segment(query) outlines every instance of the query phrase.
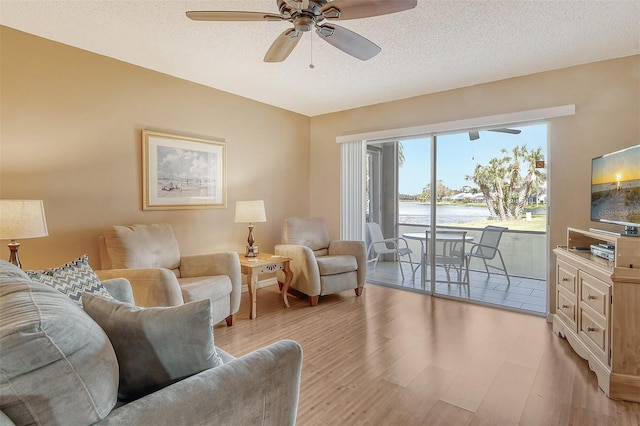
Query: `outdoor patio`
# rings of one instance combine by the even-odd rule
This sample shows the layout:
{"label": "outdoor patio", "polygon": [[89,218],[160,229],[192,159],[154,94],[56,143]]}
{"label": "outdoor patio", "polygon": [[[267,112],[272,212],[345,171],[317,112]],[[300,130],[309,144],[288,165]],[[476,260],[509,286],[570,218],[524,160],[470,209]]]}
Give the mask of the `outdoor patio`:
{"label": "outdoor patio", "polygon": [[[512,309],[516,309],[539,315],[545,315],[547,310],[546,305],[547,293],[545,280],[515,276],[510,275],[511,284],[507,286],[507,280],[505,276],[492,272],[489,276],[483,271],[470,271],[469,284],[446,283],[446,274],[442,268],[436,268],[436,293],[443,296],[461,298],[475,302],[500,306]],[[370,263],[367,272],[367,283],[396,287],[421,292],[430,290],[428,281],[424,290],[420,268],[418,268],[414,279],[408,262],[401,262],[404,273],[404,281],[401,275],[398,262],[388,261],[379,261],[374,270],[373,263]],[[430,273],[427,268],[427,277]]]}
{"label": "outdoor patio", "polygon": [[[448,297],[455,297],[483,304],[497,305],[509,309],[515,309],[538,315],[547,315],[547,284],[546,280],[547,262],[547,241],[545,232],[510,229],[505,231],[499,243],[499,249],[503,257],[510,279],[510,286],[503,272],[490,267],[491,275],[487,274],[480,259],[472,259],[470,265],[469,284],[447,283],[446,273],[443,267],[436,267],[436,284],[435,293]],[[408,224],[404,223],[398,226],[399,236],[407,235],[406,241],[412,252],[413,267],[416,271],[414,279],[411,267],[406,256],[402,258],[403,279],[397,261],[392,261],[393,256],[381,257],[374,270],[372,261],[368,264],[367,282],[380,285],[398,287],[413,291],[430,292],[430,269],[426,269],[427,282],[423,283],[421,267],[419,265],[421,255],[426,249],[423,241],[408,238],[409,235],[425,233],[428,228],[424,225]],[[482,234],[482,228],[462,226],[453,226],[439,225],[437,230],[454,231],[465,230],[474,242],[478,242]],[[487,263],[498,267],[497,258]],[[458,280],[457,274],[453,272],[452,281]]]}

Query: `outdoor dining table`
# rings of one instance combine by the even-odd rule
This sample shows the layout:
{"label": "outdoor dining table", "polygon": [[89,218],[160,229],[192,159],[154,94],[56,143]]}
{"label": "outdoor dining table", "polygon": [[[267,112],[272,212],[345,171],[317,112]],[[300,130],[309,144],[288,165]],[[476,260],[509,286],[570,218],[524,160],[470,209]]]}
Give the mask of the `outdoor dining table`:
{"label": "outdoor dining table", "polygon": [[[420,263],[412,272],[413,279],[415,280],[415,273],[419,267],[422,271],[423,283],[425,280],[425,270],[424,265],[426,249],[425,248],[425,243],[427,240],[427,234],[431,234],[430,230],[425,232],[414,232],[401,234],[405,239],[416,240],[420,241],[421,249]],[[463,240],[462,236],[459,234],[450,233],[445,231],[440,232],[436,231],[436,241],[444,242],[445,245],[460,242]],[[474,241],[474,237],[465,234],[464,241],[466,243]]]}

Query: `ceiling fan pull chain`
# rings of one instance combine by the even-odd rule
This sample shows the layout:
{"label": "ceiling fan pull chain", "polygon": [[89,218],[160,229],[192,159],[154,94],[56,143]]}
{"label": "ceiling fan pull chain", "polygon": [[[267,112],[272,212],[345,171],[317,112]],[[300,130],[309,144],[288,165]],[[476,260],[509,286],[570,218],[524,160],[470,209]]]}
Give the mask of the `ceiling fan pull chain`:
{"label": "ceiling fan pull chain", "polygon": [[313,62],[313,39],[314,35],[312,31],[310,34],[310,62],[309,67],[310,69],[314,69],[315,68]]}

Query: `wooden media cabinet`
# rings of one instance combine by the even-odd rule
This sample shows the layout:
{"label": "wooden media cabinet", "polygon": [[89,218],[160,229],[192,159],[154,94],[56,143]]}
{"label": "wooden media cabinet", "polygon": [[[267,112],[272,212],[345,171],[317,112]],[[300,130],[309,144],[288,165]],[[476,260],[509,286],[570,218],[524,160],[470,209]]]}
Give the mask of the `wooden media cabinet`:
{"label": "wooden media cabinet", "polygon": [[[556,255],[556,304],[553,319],[553,332],[566,339],[577,354],[588,361],[590,369],[595,372],[599,386],[609,398],[640,402],[640,237],[621,236],[607,232],[589,231],[567,228],[567,245],[553,250]],[[614,259],[610,260],[592,254],[589,247],[593,244],[606,244],[615,250]]]}

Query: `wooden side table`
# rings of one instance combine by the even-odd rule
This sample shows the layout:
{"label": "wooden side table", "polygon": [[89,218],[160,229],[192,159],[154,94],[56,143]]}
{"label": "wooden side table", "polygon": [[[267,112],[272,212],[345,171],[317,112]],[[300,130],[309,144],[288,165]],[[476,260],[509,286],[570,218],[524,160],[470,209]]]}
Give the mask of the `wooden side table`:
{"label": "wooden side table", "polygon": [[245,257],[243,253],[239,253],[241,268],[241,272],[247,275],[247,281],[250,297],[250,319],[256,319],[257,303],[257,283],[259,275],[265,273],[273,273],[277,271],[282,271],[285,275],[285,281],[282,290],[283,300],[286,307],[290,307],[287,296],[287,292],[293,276],[290,266],[291,259],[287,257],[274,255],[267,253],[259,253],[257,257]]}

